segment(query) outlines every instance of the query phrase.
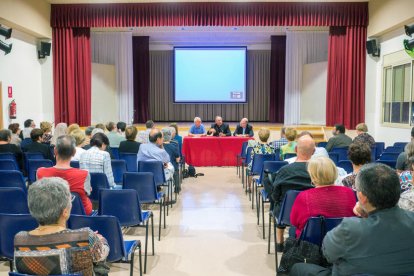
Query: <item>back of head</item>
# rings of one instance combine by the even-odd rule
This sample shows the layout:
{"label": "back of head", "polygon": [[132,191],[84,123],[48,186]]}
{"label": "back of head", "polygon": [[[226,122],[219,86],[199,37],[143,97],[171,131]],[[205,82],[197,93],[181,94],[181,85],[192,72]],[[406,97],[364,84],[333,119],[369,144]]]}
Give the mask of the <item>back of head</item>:
{"label": "back of head", "polygon": [[[65,135],[57,138],[56,144],[55,148],[58,156],[58,159],[63,160],[70,160],[74,155],[76,151],[75,139],[71,136],[69,135]],[[70,134],[72,135],[76,132],[75,131]]]}
{"label": "back of head", "polygon": [[24,128],[26,128],[30,127],[33,121],[32,119],[29,119],[25,120],[24,124]]}
{"label": "back of head", "polygon": [[81,144],[85,142],[86,137],[83,131],[79,129],[72,131],[69,135],[74,138],[76,145],[76,146],[80,146]]}
{"label": "back of head", "polygon": [[108,122],[106,125],[106,129],[110,132],[114,130],[116,125],[115,124],[114,122]]}
{"label": "back of head", "polygon": [[125,132],[126,128],[126,126],[127,126],[125,122],[121,122],[121,121],[117,123],[117,128],[123,132]]}
{"label": "back of head", "polygon": [[293,128],[289,128],[291,127],[287,128],[286,127],[285,136],[286,134],[286,139],[289,141],[293,141],[295,140],[297,135],[297,131]]}
{"label": "back of head", "polygon": [[395,171],[386,165],[378,163],[371,163],[363,166],[357,175],[356,181],[355,183],[357,191],[359,191],[368,198],[369,203],[378,210],[390,208],[394,207],[399,201],[401,189],[400,186],[399,178]]}
{"label": "back of head", "polygon": [[38,128],[36,128],[32,130],[30,134],[30,138],[35,142],[39,140],[39,138],[43,136],[44,132],[40,129]]}
{"label": "back of head", "polygon": [[172,136],[171,129],[168,127],[166,127],[161,130],[164,138],[164,141],[167,142],[171,141]]}
{"label": "back of head", "polygon": [[270,133],[269,129],[265,128],[261,128],[258,133],[259,138],[261,142],[266,143],[268,141],[270,134]]}
{"label": "back of head", "polygon": [[125,132],[125,136],[127,140],[134,141],[137,135],[137,131],[136,127],[132,126],[128,126],[127,128],[126,126]]}
{"label": "back of head", "polygon": [[95,146],[99,148],[100,148],[104,145],[108,146],[109,144],[109,140],[107,136],[103,133],[101,132],[97,132],[99,133],[94,134],[90,142],[90,144],[92,147]]}
{"label": "back of head", "polygon": [[148,120],[145,124],[147,129],[150,129],[154,127],[154,122],[152,120]]}
{"label": "back of head", "polygon": [[335,127],[336,131],[339,131],[339,133],[344,134],[345,132],[345,126],[341,124],[336,124]]}
{"label": "back of head", "polygon": [[69,189],[69,185],[67,181],[57,177],[52,177],[50,178],[42,178],[31,185],[28,191],[28,206],[31,214],[40,225],[47,225],[56,224],[61,216],[64,210],[71,207],[71,195]]}
{"label": "back of head", "polygon": [[334,183],[338,176],[338,174],[336,166],[330,158],[324,157],[319,157],[309,160],[307,167],[310,176],[312,181],[315,185],[322,186],[330,185],[334,184]]}
{"label": "back of head", "polygon": [[363,165],[371,162],[371,150],[367,143],[358,143],[353,142],[349,147],[348,152],[348,157],[351,162],[355,165]]}
{"label": "back of head", "polygon": [[302,137],[298,139],[297,145],[296,147],[297,159],[303,160],[307,160],[311,159],[312,156],[315,151],[315,143],[314,141],[310,136],[306,135],[307,136],[302,136]]}
{"label": "back of head", "polygon": [[364,132],[364,133],[368,132],[368,128],[366,124],[365,123],[361,123],[357,125],[356,128],[357,131]]}
{"label": "back of head", "polygon": [[155,128],[151,130],[149,134],[149,140],[151,143],[155,143],[158,139],[163,137],[162,132],[159,130]]}
{"label": "back of head", "polygon": [[6,142],[10,141],[8,140],[11,139],[11,131],[7,129],[3,129],[1,130],[0,131],[0,141]]}

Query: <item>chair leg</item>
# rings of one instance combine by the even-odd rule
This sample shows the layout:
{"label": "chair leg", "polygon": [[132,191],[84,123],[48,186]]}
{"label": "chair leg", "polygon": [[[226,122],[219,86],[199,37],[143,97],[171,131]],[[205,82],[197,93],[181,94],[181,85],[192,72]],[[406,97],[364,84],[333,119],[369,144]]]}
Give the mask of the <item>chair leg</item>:
{"label": "chair leg", "polygon": [[271,218],[272,218],[270,214],[269,215],[269,222],[268,237],[268,254],[270,254],[270,250],[271,234],[272,222]]}
{"label": "chair leg", "polygon": [[140,276],[142,276],[142,255],[141,244],[139,247],[139,262],[140,272]]}
{"label": "chair leg", "polygon": [[145,228],[146,226],[145,244],[144,261],[144,274],[146,274],[147,262],[147,256],[148,250],[147,252],[148,242],[148,226],[149,222],[147,219],[146,223]]}
{"label": "chair leg", "polygon": [[262,223],[263,235],[263,239],[265,239],[265,226],[264,211],[264,199],[262,199],[261,202],[262,219]]}
{"label": "chair leg", "polygon": [[159,215],[159,233],[158,238],[160,242],[161,233],[162,217],[163,200],[161,199],[159,199],[159,203],[160,207],[159,205],[160,210]]}
{"label": "chair leg", "polygon": [[155,249],[154,251],[155,246],[154,237],[154,227],[153,214],[151,214],[151,222],[152,238],[152,254],[154,257],[155,253]]}

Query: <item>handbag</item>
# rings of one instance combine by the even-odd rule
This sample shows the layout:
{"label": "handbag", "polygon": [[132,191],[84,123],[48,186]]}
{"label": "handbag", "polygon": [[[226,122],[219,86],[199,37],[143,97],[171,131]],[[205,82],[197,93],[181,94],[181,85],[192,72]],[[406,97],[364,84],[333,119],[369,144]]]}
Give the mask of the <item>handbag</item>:
{"label": "handbag", "polygon": [[[299,263],[309,263],[323,266],[327,266],[327,262],[322,253],[321,249],[321,245],[314,244],[306,241],[301,240],[291,237],[289,237],[285,242],[283,254],[277,272],[280,273],[289,273],[294,264]],[[320,216],[321,228],[321,235],[325,235],[325,218],[322,216]]]}

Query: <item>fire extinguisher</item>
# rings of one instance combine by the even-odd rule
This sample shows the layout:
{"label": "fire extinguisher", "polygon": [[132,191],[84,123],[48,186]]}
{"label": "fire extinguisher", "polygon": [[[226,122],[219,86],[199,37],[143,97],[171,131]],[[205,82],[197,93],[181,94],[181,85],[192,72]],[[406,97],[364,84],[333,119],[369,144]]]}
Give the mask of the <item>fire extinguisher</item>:
{"label": "fire extinguisher", "polygon": [[12,119],[16,119],[16,111],[17,113],[16,107],[16,103],[14,99],[10,102],[9,107],[9,118]]}

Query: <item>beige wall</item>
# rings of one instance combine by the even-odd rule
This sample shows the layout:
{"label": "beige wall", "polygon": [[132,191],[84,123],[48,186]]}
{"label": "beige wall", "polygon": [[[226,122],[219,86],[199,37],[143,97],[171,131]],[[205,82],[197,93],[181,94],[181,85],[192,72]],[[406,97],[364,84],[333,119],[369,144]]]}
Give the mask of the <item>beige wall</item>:
{"label": "beige wall", "polygon": [[377,37],[382,35],[388,32],[401,27],[406,24],[414,22],[414,0],[371,0],[369,3],[369,16],[368,37]]}
{"label": "beige wall", "polygon": [[0,22],[8,26],[30,34],[37,38],[52,38],[52,30],[50,26],[50,15],[51,5],[47,2],[43,0],[0,0]]}

